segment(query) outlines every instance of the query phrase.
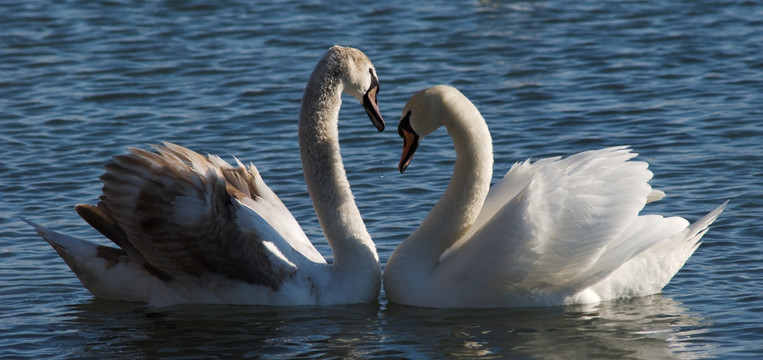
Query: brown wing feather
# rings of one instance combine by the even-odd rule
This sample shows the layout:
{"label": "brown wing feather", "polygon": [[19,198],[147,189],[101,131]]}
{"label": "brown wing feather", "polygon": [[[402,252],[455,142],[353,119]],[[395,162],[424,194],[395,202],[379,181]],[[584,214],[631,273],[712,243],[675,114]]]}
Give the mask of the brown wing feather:
{"label": "brown wing feather", "polygon": [[142,256],[129,241],[126,234],[118,225],[115,220],[105,213],[101,208],[87,204],[79,204],[74,208],[80,216],[94,228],[120,247],[122,250],[104,246],[98,246],[98,256],[107,260],[108,263],[115,263],[117,258],[124,256],[129,256],[132,260],[143,264],[144,268],[155,276],[164,281],[170,281],[173,277],[157,269],[145,261]]}
{"label": "brown wing feather", "polygon": [[242,166],[235,168],[216,158],[207,157],[173,144],[155,145],[156,153],[139,149],[131,149],[129,154],[116,156],[106,167],[107,172],[101,177],[104,185],[101,200],[97,207],[82,207],[80,215],[129,254],[138,254],[148,266],[168,277],[187,275],[200,276],[206,273],[213,273],[240,280],[277,289],[285,278],[294,273],[274,262],[261,240],[251,233],[243,233],[236,223],[240,204],[233,198],[256,197],[257,190],[252,179],[254,175]]}

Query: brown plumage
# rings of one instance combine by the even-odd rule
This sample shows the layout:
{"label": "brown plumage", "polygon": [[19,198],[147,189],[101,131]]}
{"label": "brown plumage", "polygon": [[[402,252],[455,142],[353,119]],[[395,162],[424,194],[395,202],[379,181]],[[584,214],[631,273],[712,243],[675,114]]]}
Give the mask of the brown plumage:
{"label": "brown plumage", "polygon": [[[235,224],[237,203],[232,199],[257,198],[258,191],[255,187],[257,172],[244,167],[220,166],[220,158],[203,156],[188,149],[169,143],[152,146],[156,152],[132,148],[129,154],[116,156],[105,167],[107,172],[102,176],[103,193],[97,206],[83,204],[76,207],[78,214],[92,226],[117,245],[134,261],[141,263],[150,272],[164,281],[171,281],[173,277],[188,275],[201,276],[207,273],[220,274],[229,278],[278,289],[279,285],[291,273],[271,263],[260,239],[256,239],[254,233],[243,233]],[[182,206],[184,199],[202,199],[213,202],[201,208],[209,212],[191,219],[184,216]],[[221,224],[208,219],[229,219]]]}

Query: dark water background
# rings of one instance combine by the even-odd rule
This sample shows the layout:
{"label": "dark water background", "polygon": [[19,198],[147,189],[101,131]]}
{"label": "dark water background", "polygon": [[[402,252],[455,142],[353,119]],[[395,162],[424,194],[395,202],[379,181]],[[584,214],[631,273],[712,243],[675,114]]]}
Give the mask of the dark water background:
{"label": "dark water background", "polygon": [[[0,358],[164,358],[257,357],[554,358],[758,358],[763,355],[763,86],[763,4],[756,1],[451,1],[317,2],[285,1],[97,1],[0,1]],[[414,91],[440,83],[455,85],[474,101],[489,123],[495,144],[497,179],[516,161],[630,143],[656,174],[652,184],[669,195],[648,211],[696,219],[728,198],[731,202],[693,257],[659,296],[589,306],[509,310],[431,310],[394,306],[382,295],[377,304],[320,308],[193,306],[153,309],[136,304],[94,300],[56,254],[18,216],[24,216],[68,234],[96,241],[101,238],[73,212],[73,205],[98,199],[102,164],[126,147],[168,140],[197,150],[254,162],[324,254],[329,255],[303,184],[296,139],[296,120],[303,86],[317,60],[334,43],[362,48],[376,64],[381,81],[380,106],[391,130],[378,134],[354,100],[347,97],[341,115],[340,131],[344,160],[356,199],[384,263],[398,242],[411,232],[443,191],[451,172],[453,150],[444,131],[427,138],[405,176],[395,172],[402,143],[394,130],[402,107]]]}

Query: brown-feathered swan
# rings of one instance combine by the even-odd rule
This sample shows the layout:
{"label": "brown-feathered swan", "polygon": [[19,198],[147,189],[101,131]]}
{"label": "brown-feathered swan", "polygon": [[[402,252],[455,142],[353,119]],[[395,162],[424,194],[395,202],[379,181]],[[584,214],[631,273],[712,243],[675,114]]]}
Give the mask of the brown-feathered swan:
{"label": "brown-feathered swan", "polygon": [[77,205],[77,213],[120,248],[102,246],[54,232],[33,224],[40,235],[51,244],[92,294],[99,298],[150,303],[157,306],[184,303],[291,305],[364,303],[376,301],[380,290],[381,273],[377,252],[354,201],[340,156],[337,125],[342,93],[348,93],[360,101],[374,124],[381,131],[385,127],[377,105],[378,80],[375,68],[365,54],[357,49],[335,46],[330,48],[314,69],[305,89],[299,119],[299,141],[306,183],[322,228],[333,252],[334,261],[329,265],[310,242],[295,219],[271,189],[267,186],[254,166],[231,165],[216,156],[203,156],[183,147],[169,143],[153,146],[154,152],[136,149],[113,158],[102,177],[103,193],[97,206]]}

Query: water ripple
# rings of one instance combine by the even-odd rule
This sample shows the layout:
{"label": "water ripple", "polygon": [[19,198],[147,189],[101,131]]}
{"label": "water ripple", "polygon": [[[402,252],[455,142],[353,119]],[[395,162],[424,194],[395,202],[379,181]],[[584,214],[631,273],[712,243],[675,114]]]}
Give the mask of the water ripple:
{"label": "water ripple", "polygon": [[[763,176],[763,60],[763,6],[744,0],[677,2],[635,1],[616,2],[502,1],[412,3],[392,1],[371,5],[345,1],[329,3],[221,1],[176,1],[136,3],[118,0],[74,1],[3,2],[0,8],[0,143],[4,145],[0,158],[0,320],[4,325],[0,358],[145,357],[409,357],[588,357],[691,358],[714,357],[757,358],[760,353],[761,280]],[[72,235],[103,241],[74,214],[73,204],[97,201],[103,164],[127,147],[167,141],[256,164],[323,254],[331,256],[306,193],[299,162],[296,123],[304,83],[324,49],[336,43],[360,47],[374,60],[381,80],[380,106],[391,130],[404,103],[415,90],[441,83],[456,85],[479,107],[490,127],[495,147],[496,180],[516,161],[630,143],[656,174],[652,184],[668,193],[667,199],[650,205],[649,211],[695,219],[728,198],[731,202],[702,245],[661,296],[589,307],[498,311],[434,311],[394,306],[382,296],[379,304],[358,307],[285,309],[226,307],[182,307],[157,311],[135,305],[94,301],[57,256],[18,216],[25,216]],[[401,144],[395,131],[377,134],[354,99],[346,98],[341,116],[342,151],[354,194],[384,263],[399,242],[419,224],[449,182],[454,153],[444,130],[424,142],[405,176],[396,171]]]}

